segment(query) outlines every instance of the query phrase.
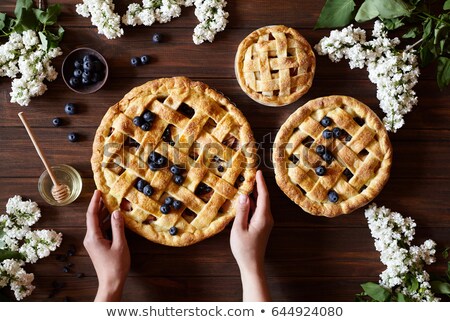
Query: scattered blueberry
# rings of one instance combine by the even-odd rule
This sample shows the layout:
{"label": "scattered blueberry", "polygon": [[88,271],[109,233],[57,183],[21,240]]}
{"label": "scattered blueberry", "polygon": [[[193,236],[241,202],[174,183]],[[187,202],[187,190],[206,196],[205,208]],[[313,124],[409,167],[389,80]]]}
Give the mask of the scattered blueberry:
{"label": "scattered blueberry", "polygon": [[219,172],[223,172],[224,171],[224,167],[221,165],[219,165],[217,169]]}
{"label": "scattered blueberry", "polygon": [[180,175],[175,175],[173,178],[174,182],[179,185],[181,185],[184,181],[184,177]]}
{"label": "scattered blueberry", "polygon": [[315,173],[319,176],[323,176],[326,172],[326,168],[323,166],[319,166],[315,169]]}
{"label": "scattered blueberry", "polygon": [[240,182],[244,182],[245,180],[244,176],[240,175],[239,174],[238,181]]}
{"label": "scattered blueberry", "polygon": [[54,118],[52,121],[53,126],[58,127],[62,124],[62,120],[59,118]]}
{"label": "scattered blueberry", "polygon": [[152,112],[148,110],[146,110],[142,115],[141,117],[147,122],[152,122],[154,120],[154,116]]}
{"label": "scattered blueberry", "polygon": [[168,126],[163,133],[162,138],[163,141],[165,142],[169,142],[171,139],[171,134],[170,129]]}
{"label": "scattered blueberry", "polygon": [[159,170],[159,166],[154,162],[153,161],[149,163],[149,167],[151,171],[157,171]]}
{"label": "scattered blueberry", "polygon": [[331,139],[333,136],[333,132],[329,130],[324,130],[322,134],[325,139]]}
{"label": "scattered blueberry", "polygon": [[339,198],[338,195],[334,190],[330,190],[328,193],[328,198],[330,202],[335,203],[337,202]]}
{"label": "scattered blueberry", "polygon": [[139,127],[143,125],[141,124],[144,124],[145,123],[143,118],[139,116],[137,116],[133,118],[133,124]]}
{"label": "scattered blueberry", "polygon": [[150,59],[151,58],[147,55],[144,55],[140,57],[141,64],[143,64],[144,65],[149,63]]}
{"label": "scattered blueberry", "polygon": [[68,134],[68,137],[67,137],[70,142],[76,142],[78,139],[78,135],[76,133],[72,132]]}
{"label": "scattered blueberry", "polygon": [[165,214],[169,214],[170,210],[170,206],[166,204],[165,204],[161,206],[160,209],[161,213]]}
{"label": "scattered blueberry", "polygon": [[169,196],[165,198],[164,203],[164,204],[169,205],[171,205],[173,203],[174,199],[171,197]]}
{"label": "scattered blueberry", "polygon": [[[74,256],[76,252],[76,248],[74,244],[71,244],[69,247],[68,251],[67,252],[67,256]],[[71,267],[73,264],[72,263],[68,263],[68,267]]]}
{"label": "scattered blueberry", "polygon": [[182,205],[182,202],[178,200],[174,200],[172,204],[173,208],[176,210],[177,210],[181,209]]}
{"label": "scattered blueberry", "polygon": [[316,148],[316,153],[320,155],[323,155],[325,152],[325,147],[322,145],[318,145]]}
{"label": "scattered blueberry", "polygon": [[137,57],[132,57],[130,61],[130,62],[133,67],[137,67],[139,65],[140,61],[141,60]]}
{"label": "scattered blueberry", "polygon": [[161,35],[157,33],[155,33],[152,38],[153,43],[160,43],[162,39]]}
{"label": "scattered blueberry", "polygon": [[150,124],[151,123],[146,122],[142,124],[141,124],[140,128],[144,131],[149,131],[151,127]]}
{"label": "scattered blueberry", "polygon": [[153,188],[148,184],[144,187],[143,191],[144,195],[149,196],[151,196],[153,193]]}
{"label": "scattered blueberry", "polygon": [[351,135],[347,135],[345,139],[346,143],[347,142],[351,141],[352,137]]}
{"label": "scattered blueberry", "polygon": [[175,141],[171,141],[173,140],[169,141],[169,145],[174,146],[175,146]]}
{"label": "scattered blueberry", "polygon": [[73,77],[71,77],[69,81],[69,85],[74,88],[78,88],[76,87],[80,86],[80,82],[81,83],[79,78]]}
{"label": "scattered blueberry", "polygon": [[170,168],[171,173],[175,174],[173,175],[177,175],[181,174],[181,170],[178,166],[174,165],[173,164]]}
{"label": "scattered blueberry", "polygon": [[144,191],[144,187],[148,184],[146,181],[142,179],[138,179],[138,181],[137,181],[135,186],[138,191],[142,192]]}
{"label": "scattered blueberry", "polygon": [[163,166],[165,164],[166,160],[163,156],[161,156],[156,160],[156,164],[159,166]]}
{"label": "scattered blueberry", "polygon": [[153,150],[150,154],[148,159],[151,161],[155,162],[159,156],[160,155],[156,152],[154,151]]}
{"label": "scattered blueberry", "polygon": [[170,235],[174,236],[175,235],[177,234],[178,230],[176,227],[171,227],[169,230]]}
{"label": "scattered blueberry", "polygon": [[324,127],[326,127],[330,125],[331,123],[331,119],[329,117],[325,116],[320,122],[320,124]]}
{"label": "scattered blueberry", "polygon": [[335,138],[339,138],[341,136],[342,132],[342,130],[340,128],[336,127],[334,129],[333,127],[332,133],[333,131],[333,135]]}
{"label": "scattered blueberry", "polygon": [[331,154],[326,151],[322,156],[323,160],[324,160],[328,163],[332,163],[330,162],[334,159],[333,158],[332,154]]}
{"label": "scattered blueberry", "polygon": [[70,271],[69,267],[65,266],[63,268],[63,272],[66,273],[68,273]]}
{"label": "scattered blueberry", "polygon": [[77,273],[76,276],[77,278],[81,278],[85,277],[85,274],[83,273]]}

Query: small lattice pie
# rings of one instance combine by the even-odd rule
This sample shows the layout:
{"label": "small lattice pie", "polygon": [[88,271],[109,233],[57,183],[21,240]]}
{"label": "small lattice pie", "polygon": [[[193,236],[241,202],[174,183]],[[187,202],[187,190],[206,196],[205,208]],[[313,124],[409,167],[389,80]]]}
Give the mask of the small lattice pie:
{"label": "small lattice pie", "polygon": [[366,204],[378,195],[388,180],[392,161],[392,149],[388,135],[381,121],[371,109],[355,99],[344,96],[329,96],[310,101],[294,112],[281,127],[275,139],[273,156],[277,183],[284,192],[289,197],[304,210],[312,215],[332,217],[349,213]]}
{"label": "small lattice pie", "polygon": [[243,91],[251,98],[261,104],[268,106],[282,106],[292,103],[297,100],[307,92],[311,86],[315,71],[315,57],[310,45],[298,31],[281,25],[262,27],[253,32],[242,41],[237,50],[235,61],[235,69],[236,77]]}
{"label": "small lattice pie", "polygon": [[221,231],[236,216],[233,204],[239,193],[250,193],[254,184],[256,168],[254,139],[249,124],[241,112],[227,98],[200,82],[194,82],[182,76],[151,81],[130,91],[121,101],[109,108],[97,131],[93,147],[92,166],[96,186],[102,191],[104,203],[110,212],[120,208],[124,213],[125,222],[128,228],[152,241],[171,246],[186,246],[200,241]]}

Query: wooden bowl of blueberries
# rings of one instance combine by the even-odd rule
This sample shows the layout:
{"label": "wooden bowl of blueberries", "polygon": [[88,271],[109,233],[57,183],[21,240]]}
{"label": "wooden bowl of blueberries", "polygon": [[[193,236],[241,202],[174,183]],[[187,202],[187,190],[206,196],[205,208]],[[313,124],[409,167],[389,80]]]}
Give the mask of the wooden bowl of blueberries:
{"label": "wooden bowl of blueberries", "polygon": [[77,48],[67,55],[63,62],[62,71],[63,80],[69,88],[75,92],[82,94],[89,94],[98,91],[105,83],[108,77],[108,66],[104,57],[96,51],[90,48]]}

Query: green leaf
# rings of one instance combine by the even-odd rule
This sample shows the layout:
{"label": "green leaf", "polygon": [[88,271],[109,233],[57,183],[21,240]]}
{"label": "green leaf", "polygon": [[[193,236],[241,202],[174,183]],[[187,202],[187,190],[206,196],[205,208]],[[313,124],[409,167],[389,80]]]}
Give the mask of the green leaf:
{"label": "green leaf", "polygon": [[361,284],[361,286],[367,295],[374,299],[375,300],[380,302],[384,302],[388,300],[390,298],[391,294],[388,290],[378,284],[371,282],[366,282],[368,283]]}
{"label": "green leaf", "polygon": [[352,20],[354,16],[355,2],[352,0],[327,0],[321,12],[318,20],[315,26],[315,29],[322,28],[331,28],[342,27],[348,25]]}
{"label": "green leaf", "polygon": [[43,11],[39,9],[33,9],[34,13],[36,17],[39,21],[40,22],[45,25],[52,25],[56,23],[57,22],[57,18],[59,15],[61,11],[61,5],[57,4],[56,4],[49,6],[46,11]]}
{"label": "green leaf", "polygon": [[58,47],[59,44],[63,37],[64,33],[64,29],[60,26],[56,34],[49,31],[48,30],[44,31],[48,45],[47,50],[49,49]]}
{"label": "green leaf", "polygon": [[426,39],[430,36],[432,35],[433,27],[433,22],[432,18],[427,18],[423,23],[423,34],[422,38],[425,40]]}
{"label": "green leaf", "polygon": [[440,88],[442,90],[447,86],[450,84],[450,58],[444,57],[439,57],[438,61],[437,70],[437,81]]}
{"label": "green leaf", "polygon": [[5,13],[0,13],[0,31],[4,29],[5,25],[6,15]]}
{"label": "green leaf", "polygon": [[447,271],[446,275],[449,282],[450,282],[450,262],[448,262],[447,267]]}
{"label": "green leaf", "polygon": [[450,284],[445,282],[439,281],[432,281],[430,282],[431,286],[431,289],[434,293],[450,295]]}
{"label": "green leaf", "polygon": [[368,0],[373,2],[379,12],[379,17],[385,19],[389,19],[398,17],[405,16],[409,17],[414,9],[414,6],[409,5],[405,1],[401,0]]}
{"label": "green leaf", "polygon": [[411,285],[408,286],[409,291],[414,292],[416,292],[419,288],[419,284],[416,278],[417,277],[411,276],[409,280],[410,280]]}
{"label": "green leaf", "polygon": [[32,10],[28,10],[24,8],[22,8],[20,12],[15,21],[13,31],[18,32],[22,32],[30,29],[35,30],[39,25],[39,23]]}
{"label": "green leaf", "polygon": [[[450,247],[447,247],[443,250],[442,255],[444,259],[447,259],[449,255],[449,253]],[[450,262],[449,263],[450,265]],[[449,267],[450,269],[450,266]]]}
{"label": "green leaf", "polygon": [[47,49],[47,51],[49,47],[48,46],[48,41],[46,35],[45,36],[44,32],[40,31],[38,34],[40,39],[40,41],[43,47]]}
{"label": "green leaf", "polygon": [[416,38],[418,35],[419,30],[418,27],[414,27],[412,28],[405,33],[402,37],[403,38]]}
{"label": "green leaf", "polygon": [[23,260],[25,259],[23,255],[18,252],[5,249],[0,249],[0,262],[7,259],[14,259]]}
{"label": "green leaf", "polygon": [[25,11],[32,9],[33,5],[33,0],[17,0],[16,2],[16,6],[14,12],[16,17],[20,17],[19,16],[24,8]]}
{"label": "green leaf", "polygon": [[446,2],[444,4],[443,9],[446,10],[450,10],[450,0],[446,0]]}
{"label": "green leaf", "polygon": [[407,302],[406,297],[403,295],[405,294],[399,293],[397,295],[397,301],[400,302]]}
{"label": "green leaf", "polygon": [[393,18],[391,19],[384,19],[383,22],[387,29],[390,30],[394,30],[399,28],[404,25],[402,18]]}
{"label": "green leaf", "polygon": [[355,20],[358,22],[363,22],[368,21],[378,16],[379,12],[376,6],[373,1],[370,0],[366,0],[361,6],[358,11],[356,15]]}

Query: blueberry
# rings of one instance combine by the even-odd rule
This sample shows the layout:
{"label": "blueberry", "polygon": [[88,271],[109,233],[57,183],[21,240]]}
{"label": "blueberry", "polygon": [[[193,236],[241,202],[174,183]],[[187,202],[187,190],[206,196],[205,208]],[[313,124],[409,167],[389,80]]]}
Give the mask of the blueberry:
{"label": "blueberry", "polygon": [[138,126],[139,127],[143,124],[145,123],[142,117],[138,116],[137,116],[133,118],[133,121],[134,125]]}
{"label": "blueberry", "polygon": [[333,132],[329,130],[324,130],[322,134],[325,139],[331,139],[333,136]]}
{"label": "blueberry", "polygon": [[178,200],[174,200],[172,204],[173,208],[176,210],[177,210],[181,209],[182,205],[182,202]]}
{"label": "blueberry", "polygon": [[207,193],[211,192],[212,190],[213,189],[209,186],[206,186],[205,191]]}
{"label": "blueberry", "polygon": [[70,132],[72,133],[69,133],[67,137],[70,142],[76,142],[78,139],[78,135],[76,133]]}
{"label": "blueberry", "polygon": [[323,155],[325,152],[325,147],[322,145],[318,145],[316,148],[316,153],[320,155]]}
{"label": "blueberry", "polygon": [[151,171],[157,171],[161,168],[154,162],[150,162],[149,165]]}
{"label": "blueberry", "polygon": [[177,175],[181,174],[181,170],[178,166],[174,165],[173,164],[170,168],[171,173],[175,174],[173,175]]}
{"label": "blueberry", "polygon": [[352,137],[351,135],[347,135],[345,139],[346,143],[347,142],[351,141]]}
{"label": "blueberry", "polygon": [[159,166],[163,166],[166,162],[166,158],[162,156],[161,156],[156,160],[156,164]]}
{"label": "blueberry", "polygon": [[338,195],[334,190],[330,190],[328,193],[328,198],[330,202],[335,203],[337,202],[339,198]]}
{"label": "blueberry", "polygon": [[240,182],[244,182],[245,180],[244,176],[240,175],[239,174],[238,181]]}
{"label": "blueberry", "polygon": [[93,70],[94,66],[92,62],[93,61],[84,61],[83,64],[83,69],[86,73],[86,71],[91,72]]}
{"label": "blueberry", "polygon": [[174,182],[179,185],[181,185],[184,181],[184,177],[180,175],[175,175],[173,178]]}
{"label": "blueberry", "polygon": [[319,176],[323,176],[326,172],[326,168],[323,166],[319,166],[315,169],[315,173]]}
{"label": "blueberry", "polygon": [[160,34],[156,33],[155,33],[152,38],[153,43],[160,43],[162,39],[162,36]]}
{"label": "blueberry", "polygon": [[323,160],[325,160],[328,164],[329,162],[330,164],[333,159],[332,153],[331,155],[327,150],[322,156]]}
{"label": "blueberry", "polygon": [[76,276],[77,278],[81,278],[85,277],[85,274],[83,273],[77,273]]}
{"label": "blueberry", "polygon": [[73,73],[74,77],[78,77],[77,78],[81,77],[83,73],[81,69],[75,69]]}
{"label": "blueberry", "polygon": [[82,69],[83,63],[83,61],[79,59],[77,60],[75,60],[74,65],[75,69]]}
{"label": "blueberry", "polygon": [[348,169],[346,168],[343,173],[348,179],[351,179],[353,176],[352,172]]}
{"label": "blueberry", "polygon": [[224,171],[224,167],[221,165],[219,165],[217,169],[219,172],[223,172]]}
{"label": "blueberry", "polygon": [[171,227],[169,230],[170,235],[174,236],[175,235],[177,234],[178,230],[176,227]]}
{"label": "blueberry", "polygon": [[331,123],[331,119],[329,117],[325,116],[320,122],[320,124],[324,127],[326,127],[330,125]]}
{"label": "blueberry", "polygon": [[91,80],[88,78],[84,78],[83,76],[82,80],[82,84],[85,85],[89,85],[91,84]]}
{"label": "blueberry", "polygon": [[83,74],[81,75],[83,79],[90,79],[91,77],[91,72],[87,70],[85,70],[81,73]]}
{"label": "blueberry", "polygon": [[161,206],[160,209],[161,213],[165,214],[169,214],[170,210],[170,206],[166,204],[165,204]]}
{"label": "blueberry", "polygon": [[169,196],[165,198],[164,203],[164,204],[169,205],[171,205],[173,203],[174,199],[171,197]]}
{"label": "blueberry", "polygon": [[132,57],[134,58],[131,58],[130,62],[133,67],[135,67],[139,65],[140,61],[141,60],[137,57]]}
{"label": "blueberry", "polygon": [[153,150],[150,154],[148,159],[151,161],[155,162],[159,156],[160,155],[156,152],[154,151]]}
{"label": "blueberry", "polygon": [[154,119],[154,115],[151,111],[147,110],[142,114],[141,118],[142,117],[146,122],[152,122]]}
{"label": "blueberry", "polygon": [[150,59],[151,58],[147,55],[144,55],[140,57],[141,64],[143,64],[144,65],[149,63]]}
{"label": "blueberry", "polygon": [[54,118],[52,121],[53,126],[58,127],[62,124],[62,120],[59,118]]}
{"label": "blueberry", "polygon": [[77,88],[80,84],[80,79],[75,77],[71,77],[69,81],[69,85],[74,88]]}
{"label": "blueberry", "polygon": [[144,195],[149,196],[151,196],[153,193],[153,188],[148,184],[144,187],[143,191]]}
{"label": "blueberry", "polygon": [[142,124],[141,124],[140,128],[144,131],[149,131],[151,127],[150,123],[146,122]]}
{"label": "blueberry", "polygon": [[336,127],[334,129],[333,127],[332,133],[333,131],[333,135],[335,138],[339,138],[341,136],[342,132],[342,130],[340,128]]}
{"label": "blueberry", "polygon": [[171,141],[173,140],[169,141],[169,145],[174,146],[175,146],[175,141]]}
{"label": "blueberry", "polygon": [[143,192],[144,188],[148,183],[144,180],[142,179],[138,179],[138,181],[137,181],[135,186],[138,191]]}
{"label": "blueberry", "polygon": [[68,273],[70,271],[69,267],[65,266],[64,266],[62,270],[64,273]]}
{"label": "blueberry", "polygon": [[91,62],[93,61],[93,57],[91,55],[87,54],[88,55],[83,56],[83,63],[87,61]]}

